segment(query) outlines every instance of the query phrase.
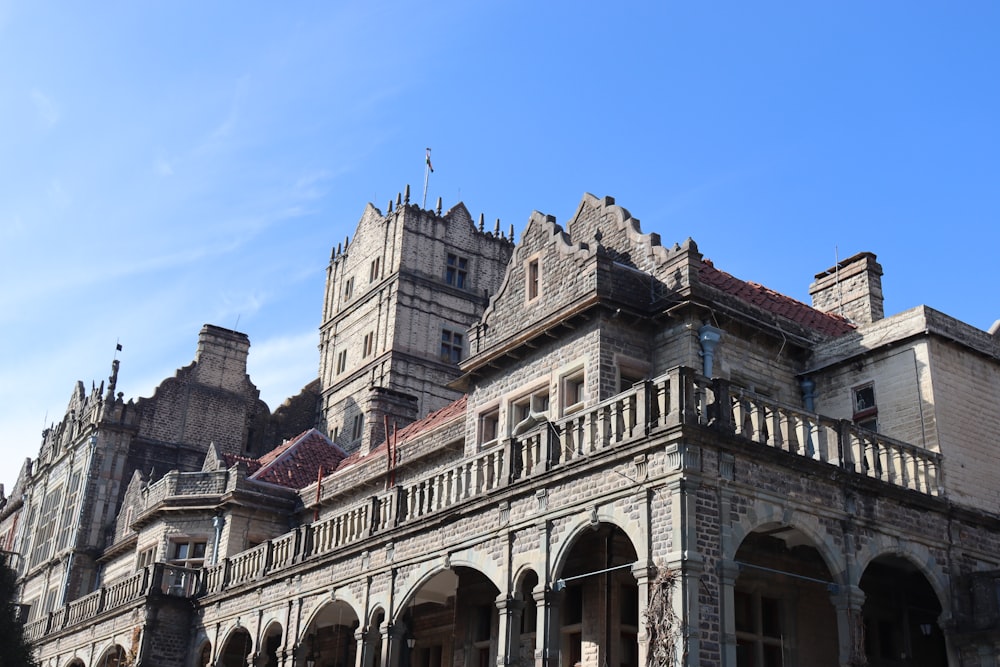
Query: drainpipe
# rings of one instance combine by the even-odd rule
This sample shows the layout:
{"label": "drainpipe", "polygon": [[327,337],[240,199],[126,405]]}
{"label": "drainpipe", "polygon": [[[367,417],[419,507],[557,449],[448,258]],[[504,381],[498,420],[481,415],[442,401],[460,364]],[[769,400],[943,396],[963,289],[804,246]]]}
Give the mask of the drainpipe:
{"label": "drainpipe", "polygon": [[710,378],[712,377],[712,369],[715,351],[722,338],[723,330],[706,323],[698,329],[698,337],[701,348],[701,355],[703,358],[703,375]]}
{"label": "drainpipe", "polygon": [[807,377],[803,377],[800,381],[800,387],[802,394],[803,401],[805,409],[810,412],[815,412],[814,402],[815,394],[815,382],[811,379]]}
{"label": "drainpipe", "polygon": [[213,546],[212,565],[218,564],[222,532],[225,525],[225,518],[220,514],[213,516],[212,523],[215,532]]}

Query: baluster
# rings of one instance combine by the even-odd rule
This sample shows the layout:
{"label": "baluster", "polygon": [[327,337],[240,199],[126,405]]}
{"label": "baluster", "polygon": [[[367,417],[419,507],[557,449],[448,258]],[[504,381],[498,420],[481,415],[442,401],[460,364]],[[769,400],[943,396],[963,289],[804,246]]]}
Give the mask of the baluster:
{"label": "baluster", "polygon": [[635,412],[634,405],[635,395],[631,393],[622,399],[621,414],[621,431],[618,441],[632,436],[635,422]]}

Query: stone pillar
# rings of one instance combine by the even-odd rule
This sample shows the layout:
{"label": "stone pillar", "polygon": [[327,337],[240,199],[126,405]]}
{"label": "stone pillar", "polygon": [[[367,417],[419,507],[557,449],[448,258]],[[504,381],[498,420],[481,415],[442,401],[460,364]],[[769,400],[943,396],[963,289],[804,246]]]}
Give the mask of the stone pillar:
{"label": "stone pillar", "polygon": [[723,667],[736,667],[737,643],[735,621],[735,584],[740,572],[740,568],[734,561],[720,561],[720,623],[722,663]]}
{"label": "stone pillar", "polygon": [[372,647],[369,645],[368,638],[370,631],[366,632],[360,625],[358,629],[354,634],[357,645],[355,660],[355,667],[371,667],[371,659]]}
{"label": "stone pillar", "polygon": [[831,593],[831,599],[835,608],[837,621],[839,654],[839,664],[845,667],[852,664],[859,664],[854,662],[855,658],[864,658],[864,647],[862,641],[862,610],[865,599],[865,593],[857,586],[840,586],[836,592]]}
{"label": "stone pillar", "polygon": [[646,622],[650,592],[649,588],[650,578],[655,576],[655,568],[648,565],[640,566],[637,562],[632,568],[632,572],[637,581],[638,615],[639,623],[637,637],[638,649],[637,664],[643,667],[648,663],[649,639]]}
{"label": "stone pillar", "polygon": [[498,632],[498,647],[496,663],[499,666],[516,664],[519,655],[520,645],[520,632],[522,612],[524,602],[510,595],[500,595],[495,602],[499,613]]}
{"label": "stone pillar", "polygon": [[536,607],[536,645],[534,655],[534,667],[556,667],[558,663],[560,640],[560,620],[559,616],[561,595],[546,588],[532,592]]}

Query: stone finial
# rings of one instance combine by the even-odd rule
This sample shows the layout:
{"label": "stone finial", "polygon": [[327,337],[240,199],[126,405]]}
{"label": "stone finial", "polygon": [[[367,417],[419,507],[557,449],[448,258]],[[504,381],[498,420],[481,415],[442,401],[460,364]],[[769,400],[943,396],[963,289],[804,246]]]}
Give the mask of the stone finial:
{"label": "stone finial", "polygon": [[345,238],[344,245],[344,249],[345,253],[348,250],[350,241],[349,236],[348,234]]}
{"label": "stone finial", "polygon": [[404,194],[404,203],[409,206],[410,200],[410,186],[408,183],[405,187]]}
{"label": "stone finial", "polygon": [[442,212],[442,198],[439,196],[437,199],[435,211],[436,215],[441,216]]}
{"label": "stone finial", "polygon": [[500,221],[498,217],[496,220],[494,232],[494,236],[500,237],[501,233],[500,232]]}
{"label": "stone finial", "polygon": [[513,222],[510,226],[509,236],[509,240],[513,243],[515,236],[515,232]]}
{"label": "stone finial", "polygon": [[479,217],[479,231],[482,232],[484,231],[484,215],[482,212]]}
{"label": "stone finial", "polygon": [[396,204],[397,210],[402,204],[402,198],[401,193],[397,193]]}
{"label": "stone finial", "polygon": [[388,203],[387,210],[388,214],[393,212],[393,201],[390,199]]}
{"label": "stone finial", "polygon": [[338,243],[336,250],[336,255],[339,256],[342,252],[342,247],[340,243]]}

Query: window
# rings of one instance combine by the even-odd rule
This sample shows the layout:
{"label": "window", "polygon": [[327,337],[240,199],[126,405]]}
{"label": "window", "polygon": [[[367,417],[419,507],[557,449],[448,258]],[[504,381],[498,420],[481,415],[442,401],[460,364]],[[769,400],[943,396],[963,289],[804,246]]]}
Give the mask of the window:
{"label": "window", "polygon": [[340,374],[343,373],[346,367],[347,359],[347,349],[340,351],[337,356],[336,367],[336,374]]}
{"label": "window", "polygon": [[447,262],[445,274],[445,282],[449,285],[462,289],[466,287],[467,280],[468,262],[467,258],[461,257],[457,255],[449,253],[447,256]]}
{"label": "window", "polygon": [[141,550],[137,555],[136,570],[140,570],[155,562],[156,546],[154,545]]}
{"label": "window", "polygon": [[517,431],[517,426],[523,424],[522,430],[531,429],[534,425],[526,421],[530,418],[548,417],[549,401],[548,387],[546,386],[522,397],[512,402],[510,411],[512,431]]}
{"label": "window", "polygon": [[364,414],[362,413],[354,415],[352,427],[352,440],[357,440],[362,437],[364,424]]}
{"label": "window", "polygon": [[51,555],[57,526],[58,514],[62,497],[62,487],[59,486],[45,496],[40,510],[37,527],[35,531],[35,546],[31,554],[30,568],[47,560]]}
{"label": "window", "polygon": [[376,282],[380,276],[380,257],[376,257],[371,263],[370,268],[369,282],[372,283]]}
{"label": "window", "polygon": [[526,300],[531,301],[537,298],[540,293],[540,267],[538,257],[528,261],[526,265],[525,275],[526,287]]}
{"label": "window", "polygon": [[444,361],[453,363],[457,363],[462,359],[463,341],[463,334],[445,329],[442,332],[440,354],[440,358]]}
{"label": "window", "polygon": [[853,420],[858,427],[867,429],[873,431],[877,431],[877,414],[878,412],[874,392],[874,386],[871,382],[862,386],[856,387],[852,390],[854,411],[853,416]]}
{"label": "window", "polygon": [[186,539],[172,542],[170,546],[170,558],[169,563],[180,567],[193,568],[201,568],[204,564],[207,542],[203,540]]}
{"label": "window", "polygon": [[375,332],[370,332],[364,336],[362,352],[362,358],[366,358],[372,354],[374,348]]}
{"label": "window", "polygon": [[344,288],[343,297],[345,302],[350,300],[353,294],[353,290],[354,278],[352,277],[346,280],[344,284]]}
{"label": "window", "polygon": [[486,444],[495,441],[499,436],[499,407],[495,407],[480,414],[478,427],[480,444]]}
{"label": "window", "polygon": [[76,534],[76,529],[75,525],[78,512],[77,503],[77,499],[81,476],[80,471],[76,471],[71,475],[67,490],[67,497],[63,507],[61,521],[61,529],[58,537],[57,550],[58,551],[70,546],[69,542]]}
{"label": "window", "polygon": [[579,369],[561,378],[560,387],[561,396],[560,401],[560,405],[563,415],[569,414],[579,409],[583,406],[584,396],[584,373],[583,369]]}
{"label": "window", "polygon": [[781,603],[779,599],[744,591],[735,591],[734,601],[737,644],[737,667],[779,667],[783,666]]}

